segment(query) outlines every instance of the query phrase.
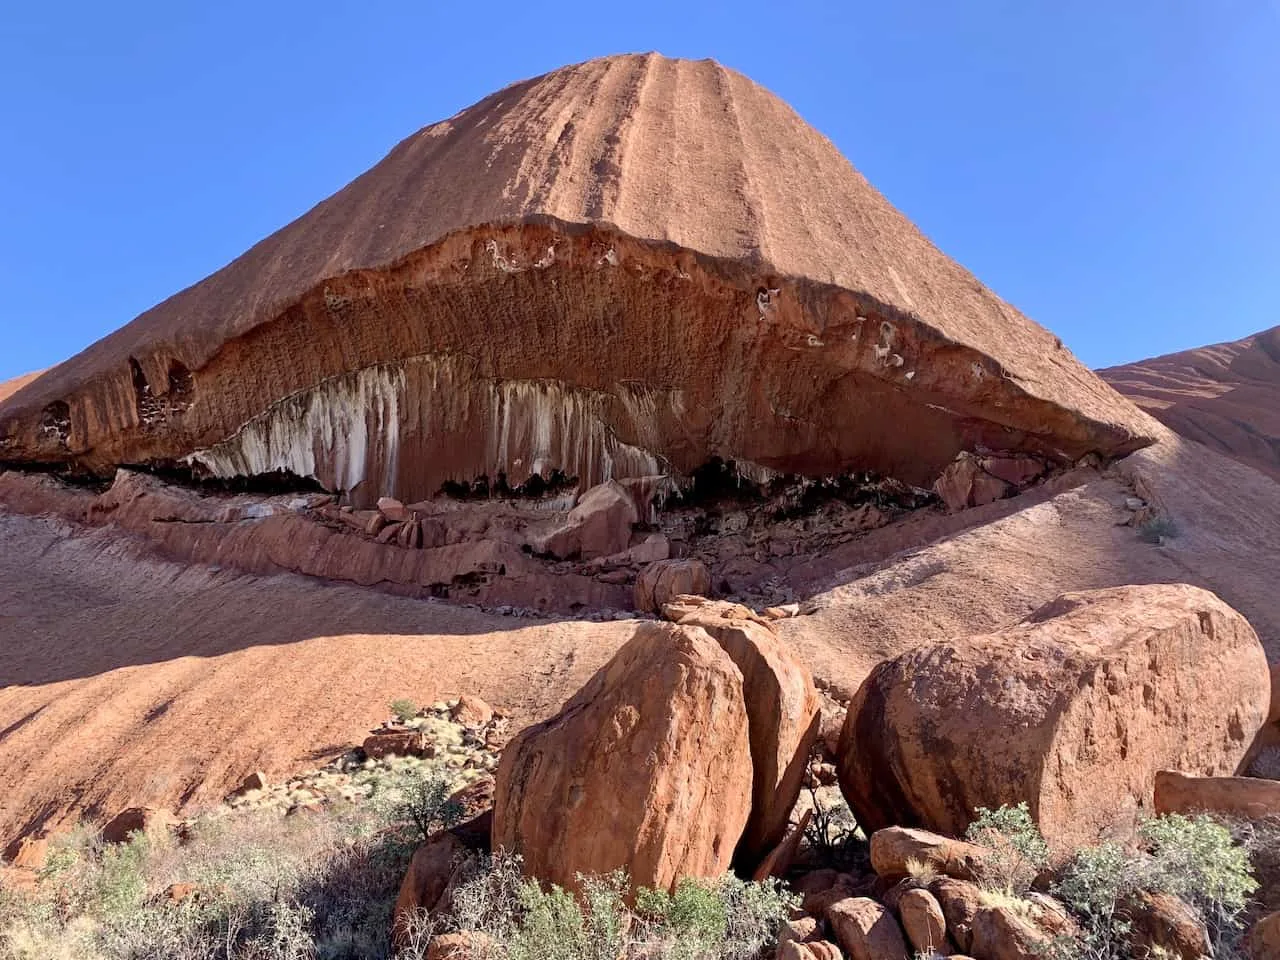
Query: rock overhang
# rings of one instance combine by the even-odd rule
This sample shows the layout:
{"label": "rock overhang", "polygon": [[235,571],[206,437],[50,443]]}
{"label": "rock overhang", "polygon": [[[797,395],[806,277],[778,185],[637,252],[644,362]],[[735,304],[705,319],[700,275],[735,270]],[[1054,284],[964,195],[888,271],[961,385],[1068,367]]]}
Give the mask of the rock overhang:
{"label": "rock overhang", "polygon": [[[1149,442],[1145,418],[1084,369],[1052,336],[1007,306],[929,244],[820,137],[775,97],[715,64],[627,56],[580,65],[508,89],[408,139],[373,170],[209,279],[181,293],[0,404],[0,461],[65,464],[105,476],[120,464],[187,464],[218,477],[277,470],[313,478],[328,488],[416,498],[432,495],[443,482],[560,471],[588,484],[619,475],[687,474],[712,457],[737,461],[748,475],[829,475],[864,469],[927,486],[961,450],[1017,451],[1062,464],[1090,452],[1119,456]],[[782,159],[761,159],[761,129],[686,120],[642,95],[668,74],[693,89],[703,106],[749,111],[788,129]],[[709,182],[718,161],[635,137],[634,129],[665,122],[736,154],[737,181]],[[525,108],[549,99],[568,108],[579,154],[545,153],[545,123]],[[623,128],[634,130],[621,159],[668,148],[670,163],[599,164]],[[703,210],[688,211],[689,184],[671,179],[671,165],[703,188]],[[407,215],[433,198],[447,210],[415,225]],[[471,163],[484,152],[507,172],[497,176]],[[795,181],[796,170],[822,174],[810,190]],[[506,134],[483,134],[477,111]],[[596,185],[570,186],[589,172]],[[768,179],[770,164],[789,176]]]}

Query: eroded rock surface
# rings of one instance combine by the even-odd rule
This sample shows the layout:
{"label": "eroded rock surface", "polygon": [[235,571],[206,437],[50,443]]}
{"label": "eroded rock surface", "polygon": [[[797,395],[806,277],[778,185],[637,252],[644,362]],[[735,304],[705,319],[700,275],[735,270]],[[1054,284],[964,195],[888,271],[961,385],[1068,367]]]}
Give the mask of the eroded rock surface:
{"label": "eroded rock surface", "polygon": [[408,503],[432,495],[446,482],[540,483],[557,475],[582,481],[688,474],[718,455],[755,480],[778,473],[816,476],[866,469],[927,488],[960,451],[1029,453],[1061,465],[1089,452],[1117,455],[1149,442],[1148,422],[1049,335],[936,249],[861,176],[838,151],[775,96],[714,62],[628,54],[571,66],[509,87],[409,137],[364,175],[209,278],[162,303],[0,402],[0,459],[31,464],[64,464],[108,478],[118,464],[186,464],[220,478],[286,472],[350,494],[363,507],[389,495]]}
{"label": "eroded rock surface", "polygon": [[1280,326],[1237,341],[1212,345],[1101,370],[1099,376],[1178,433],[1280,479]]}
{"label": "eroded rock surface", "polygon": [[1104,830],[1131,825],[1138,812],[1152,810],[1156,771],[1174,769],[1210,775],[1235,772],[1270,706],[1269,672],[1261,643],[1245,619],[1208,591],[1184,585],[1148,585],[1064,595],[1002,633],[922,645],[876,667],[851,702],[840,742],[840,785],[861,826],[871,831],[892,824],[918,824],[947,835],[962,835],[976,808],[1027,802],[1050,844],[1060,849],[1094,842]]}
{"label": "eroded rock surface", "polygon": [[681,876],[717,877],[727,869],[750,812],[752,789],[751,750],[742,674],[718,644],[701,628],[642,622],[631,640],[553,717],[518,734],[504,750],[496,778],[492,847],[521,854],[526,872],[542,880],[576,890],[579,875],[605,874],[624,868],[635,885],[669,889]]}

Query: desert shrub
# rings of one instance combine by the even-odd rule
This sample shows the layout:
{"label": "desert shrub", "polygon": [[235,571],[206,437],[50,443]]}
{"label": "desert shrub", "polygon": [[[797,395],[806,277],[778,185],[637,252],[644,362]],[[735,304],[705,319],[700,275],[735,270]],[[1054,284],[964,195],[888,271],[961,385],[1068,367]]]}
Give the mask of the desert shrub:
{"label": "desert shrub", "polygon": [[[403,844],[390,838],[385,819],[374,809],[352,807],[290,818],[268,811],[197,823],[185,844],[136,837],[126,845],[102,846],[86,831],[55,839],[35,893],[10,896],[0,902],[0,960],[362,960],[386,956],[391,906],[409,859]],[[174,882],[195,883],[200,896],[178,904],[168,903],[159,894]]]}
{"label": "desert shrub", "polygon": [[701,956],[726,939],[728,924],[727,904],[710,885],[686,878],[678,883],[674,892],[648,889],[641,890],[637,896],[637,910],[654,938],[674,939],[691,956]]}
{"label": "desert shrub", "polygon": [[371,800],[371,806],[383,819],[388,827],[395,828],[410,824],[414,829],[408,840],[414,847],[439,829],[452,827],[461,821],[462,807],[450,799],[457,786],[453,780],[438,770],[424,767],[415,767],[390,775],[377,785]]}
{"label": "desert shrub", "polygon": [[985,847],[989,850],[978,867],[978,880],[983,885],[1013,896],[1020,896],[1028,891],[1038,875],[1049,865],[1048,846],[1031,816],[1027,804],[1023,802],[1015,806],[1004,805],[994,810],[979,806],[975,811],[976,818],[966,830],[966,840]]}
{"label": "desert shrub", "polygon": [[412,699],[406,698],[399,698],[391,701],[388,706],[390,710],[400,723],[404,724],[415,718],[419,714],[420,710],[419,706]]}
{"label": "desert shrub", "polygon": [[1179,532],[1176,522],[1166,516],[1156,516],[1141,523],[1138,528],[1139,538],[1147,543],[1158,544],[1164,541],[1178,536]]}
{"label": "desert shrub", "polygon": [[1190,817],[1170,813],[1142,824],[1141,836],[1151,849],[1146,882],[1148,889],[1177,896],[1197,911],[1216,940],[1230,938],[1241,926],[1240,919],[1258,885],[1251,872],[1252,867],[1248,850],[1235,842],[1231,832],[1225,825],[1206,815]]}
{"label": "desert shrub", "polygon": [[486,960],[754,960],[775,943],[778,930],[796,901],[775,882],[752,883],[729,876],[718,881],[682,880],[672,892],[645,889],[635,890],[634,909],[628,906],[629,887],[625,874],[615,873],[600,877],[579,877],[577,895],[556,887],[546,888],[522,876],[518,858],[503,855],[486,860],[454,891],[452,914],[446,918],[424,918],[405,960],[420,958],[431,933],[454,929],[480,932],[492,940]]}
{"label": "desert shrub", "polygon": [[832,866],[847,865],[853,858],[855,844],[866,839],[861,834],[853,814],[839,791],[823,791],[810,784],[807,787],[813,812],[805,831],[805,841],[818,856],[821,862]]}
{"label": "desert shrub", "polygon": [[1057,951],[1064,956],[1106,960],[1130,957],[1131,924],[1126,917],[1126,905],[1138,891],[1175,895],[1186,903],[1206,926],[1217,957],[1237,956],[1243,913],[1257,885],[1251,874],[1248,850],[1235,841],[1229,828],[1207,816],[1187,817],[1173,814],[1146,821],[1139,830],[1145,849],[1130,848],[1114,842],[1078,850],[1053,889],[1079,920],[1080,936],[1059,942]]}

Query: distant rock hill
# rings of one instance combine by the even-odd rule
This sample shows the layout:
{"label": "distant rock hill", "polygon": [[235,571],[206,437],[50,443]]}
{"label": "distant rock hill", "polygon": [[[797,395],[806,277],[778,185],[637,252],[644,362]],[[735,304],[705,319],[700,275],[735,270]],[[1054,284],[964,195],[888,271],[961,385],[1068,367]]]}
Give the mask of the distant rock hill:
{"label": "distant rock hill", "polygon": [[1104,379],[1175,431],[1280,479],[1280,325],[1238,341],[1207,346],[1098,371]]}
{"label": "distant rock hill", "polygon": [[1012,308],[936,248],[859,174],[832,144],[774,95],[716,62],[674,60],[651,54],[596,59],[515,84],[409,137],[371,170],[207,279],[165,301],[0,403],[0,462],[70,465],[106,478],[121,464],[183,466],[226,478],[287,471],[368,505],[385,493],[408,501],[434,495],[444,482],[503,476],[514,487],[533,474],[602,479],[692,472],[715,457],[736,462],[748,477],[868,470],[925,487],[962,451],[1017,452],[1065,465],[1090,452],[1120,456],[1151,442],[1150,423],[1075,359],[1054,336]]}

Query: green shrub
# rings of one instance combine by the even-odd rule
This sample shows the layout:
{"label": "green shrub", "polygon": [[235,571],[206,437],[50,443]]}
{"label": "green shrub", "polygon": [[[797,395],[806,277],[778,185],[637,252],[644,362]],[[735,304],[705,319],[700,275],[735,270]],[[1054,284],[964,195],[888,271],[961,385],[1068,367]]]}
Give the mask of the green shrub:
{"label": "green shrub", "polygon": [[1151,859],[1146,879],[1147,889],[1171,894],[1182,899],[1196,910],[1212,932],[1223,935],[1239,928],[1240,918],[1258,885],[1251,873],[1249,851],[1235,843],[1229,829],[1209,816],[1184,817],[1175,813],[1146,821],[1141,828],[1141,836],[1150,848]]}
{"label": "green shrub", "polygon": [[400,698],[391,701],[388,706],[392,713],[400,723],[405,724],[419,715],[420,709],[418,705],[411,699],[407,698]]}
{"label": "green shrub", "polygon": [[1147,543],[1158,544],[1178,536],[1179,532],[1177,525],[1171,518],[1164,516],[1157,516],[1140,524],[1138,528],[1138,532],[1140,539]]}
{"label": "green shrub", "polygon": [[966,829],[966,840],[985,847],[989,850],[978,867],[978,880],[983,885],[1012,896],[1020,896],[1028,891],[1038,875],[1049,865],[1049,849],[1030,813],[1026,802],[1014,806],[1004,805],[993,811],[982,806],[975,810],[976,819]]}
{"label": "green shrub", "polygon": [[[503,855],[477,865],[469,878],[454,890],[452,916],[423,920],[424,928],[416,931],[415,943],[425,945],[431,932],[447,929],[475,931],[491,938],[494,945],[485,960],[754,960],[775,943],[777,931],[797,901],[774,882],[748,883],[730,875],[718,881],[682,880],[672,892],[644,889],[635,890],[634,909],[627,907],[629,888],[625,875],[617,872],[603,877],[579,877],[577,896],[555,886],[548,890],[522,876],[518,858]],[[417,945],[404,956],[416,960],[425,952]]]}
{"label": "green shrub", "polygon": [[1257,884],[1251,875],[1248,851],[1236,843],[1227,827],[1206,816],[1169,815],[1144,822],[1139,833],[1147,849],[1132,849],[1113,842],[1078,850],[1053,889],[1079,920],[1080,936],[1058,944],[1064,956],[1119,960],[1131,956],[1131,925],[1124,915],[1127,902],[1139,891],[1174,895],[1186,903],[1206,926],[1218,957],[1233,956],[1240,938],[1243,912]]}
{"label": "green shrub", "polygon": [[462,808],[450,799],[456,788],[455,782],[439,770],[426,767],[417,767],[389,774],[378,783],[370,800],[370,806],[384,822],[385,826],[397,830],[406,825],[413,826],[410,835],[403,838],[406,844],[414,848],[439,829],[447,829],[460,822],[463,812]]}

